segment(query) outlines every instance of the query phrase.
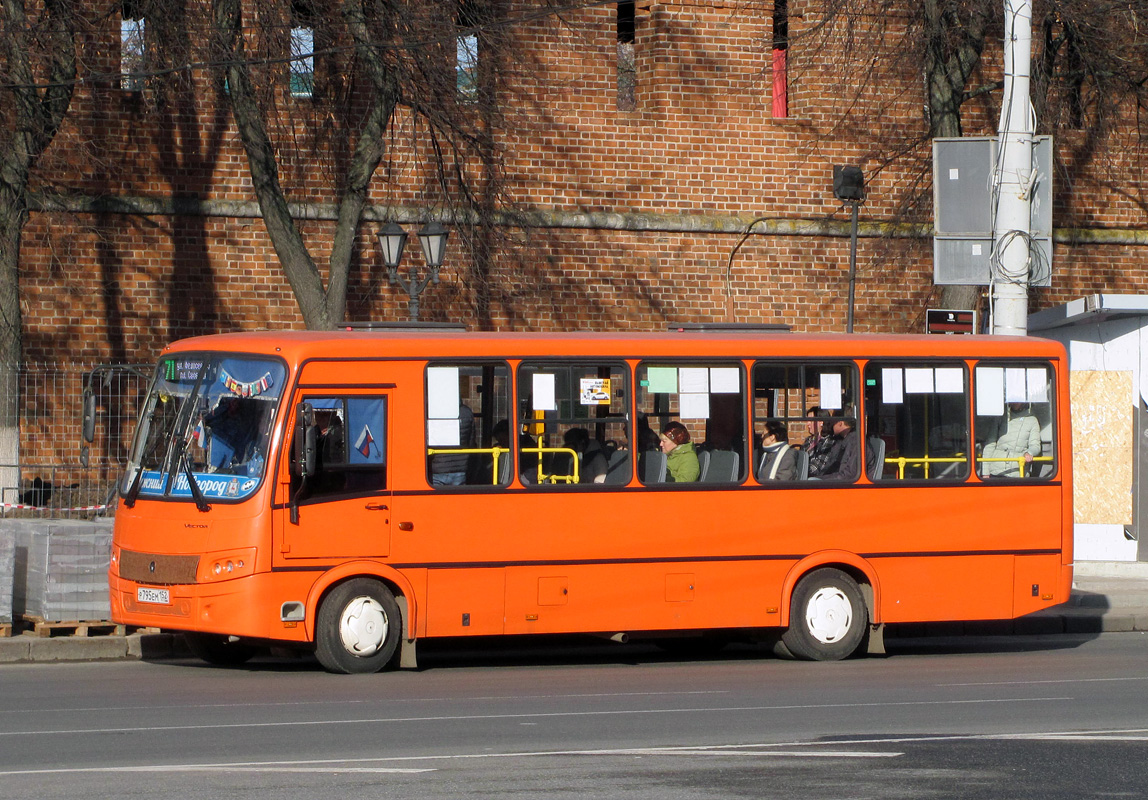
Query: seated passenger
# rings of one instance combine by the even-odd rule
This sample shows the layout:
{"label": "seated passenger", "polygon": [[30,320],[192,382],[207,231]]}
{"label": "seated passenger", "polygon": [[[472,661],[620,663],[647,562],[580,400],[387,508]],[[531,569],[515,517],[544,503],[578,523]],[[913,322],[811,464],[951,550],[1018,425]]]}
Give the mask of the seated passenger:
{"label": "seated passenger", "polygon": [[660,447],[667,457],[667,479],[673,482],[694,482],[698,480],[700,472],[699,460],[688,431],[683,424],[677,421],[669,421],[663,427],[660,439]]}
{"label": "seated passenger", "polygon": [[608,460],[599,443],[591,439],[586,429],[578,427],[567,430],[564,436],[564,446],[578,453],[579,467],[579,483],[604,483],[608,468]]}
{"label": "seated passenger", "polygon": [[1033,458],[1041,453],[1040,426],[1027,403],[1009,403],[1005,416],[996,420],[995,426],[991,425],[981,454],[983,458],[1004,459],[1015,459],[1010,461],[982,461],[982,477],[1020,477],[1019,459],[1023,459],[1026,465],[1024,475],[1030,475]]}
{"label": "seated passenger", "polygon": [[[805,439],[801,447],[809,456],[809,476],[816,476],[829,459],[829,455],[834,443],[831,421],[819,422],[813,417],[822,415],[823,411],[819,407],[815,406],[809,409],[807,427],[809,434]],[[836,415],[834,411],[830,409],[826,414],[831,417]]]}
{"label": "seated passenger", "polygon": [[788,433],[784,424],[774,418],[766,421],[761,439],[764,451],[757,474],[759,481],[776,480],[794,480],[797,476],[797,455],[793,448],[787,443]]}
{"label": "seated passenger", "polygon": [[831,445],[824,461],[818,464],[815,472],[812,460],[810,466],[810,476],[823,480],[838,480],[853,481],[858,477],[860,460],[860,437],[856,430],[856,421],[850,417],[842,417],[835,419],[832,428]]}

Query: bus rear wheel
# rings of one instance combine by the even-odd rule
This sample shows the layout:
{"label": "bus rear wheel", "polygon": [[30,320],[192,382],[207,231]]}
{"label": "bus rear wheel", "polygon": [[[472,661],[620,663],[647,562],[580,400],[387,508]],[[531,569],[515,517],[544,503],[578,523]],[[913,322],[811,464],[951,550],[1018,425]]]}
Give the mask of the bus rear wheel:
{"label": "bus rear wheel", "polygon": [[192,654],[205,662],[218,666],[238,666],[247,662],[256,654],[257,650],[254,646],[238,642],[231,641],[230,637],[224,635],[193,632],[183,632],[185,643]]}
{"label": "bus rear wheel", "polygon": [[322,666],[330,672],[345,674],[362,674],[378,672],[390,662],[398,647],[402,624],[399,608],[392,592],[380,582],[369,578],[356,578],[336,586],[322,602],[316,619],[316,656]]}
{"label": "bus rear wheel", "polygon": [[832,568],[823,568],[811,572],[798,583],[792,595],[789,626],[782,636],[782,641],[789,652],[799,659],[822,661],[840,660],[851,656],[862,643],[868,623],[868,613],[857,582],[843,571]]}

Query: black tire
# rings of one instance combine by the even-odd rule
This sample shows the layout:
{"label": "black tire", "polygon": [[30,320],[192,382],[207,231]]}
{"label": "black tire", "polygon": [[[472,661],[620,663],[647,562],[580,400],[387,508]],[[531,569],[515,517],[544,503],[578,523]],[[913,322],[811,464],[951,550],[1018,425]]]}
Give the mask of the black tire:
{"label": "black tire", "polygon": [[846,573],[834,568],[821,568],[807,575],[797,584],[791,599],[790,624],[782,636],[782,642],[794,657],[806,660],[826,661],[841,660],[854,654],[862,643],[868,627],[868,610],[856,581]]}
{"label": "black tire", "polygon": [[258,651],[257,647],[240,642],[233,642],[225,635],[194,632],[183,632],[183,638],[190,652],[198,658],[208,663],[218,666],[232,667],[242,665],[251,659]]}
{"label": "black tire", "polygon": [[402,628],[401,614],[392,592],[381,582],[367,578],[355,578],[335,587],[322,602],[316,620],[316,657],[324,668],[333,673],[346,674],[364,674],[377,672],[385,667],[395,654],[399,644]]}

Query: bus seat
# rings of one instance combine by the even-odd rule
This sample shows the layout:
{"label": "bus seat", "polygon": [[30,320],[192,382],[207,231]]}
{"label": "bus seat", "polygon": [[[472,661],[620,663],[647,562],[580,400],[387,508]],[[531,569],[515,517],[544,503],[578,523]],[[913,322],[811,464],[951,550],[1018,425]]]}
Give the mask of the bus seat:
{"label": "bus seat", "polygon": [[628,450],[614,450],[609,457],[605,483],[615,485],[624,485],[630,482],[630,454]]}
{"label": "bus seat", "polygon": [[809,476],[809,454],[804,450],[797,447],[793,448],[797,461],[797,472],[795,478],[797,480],[807,480]]}
{"label": "bus seat", "polygon": [[702,450],[697,453],[699,464],[699,471],[698,482],[706,482],[708,474],[711,457],[710,451],[706,450]]}
{"label": "bus seat", "polygon": [[701,455],[706,456],[705,462],[706,467],[699,476],[699,481],[714,483],[728,483],[737,482],[740,477],[739,471],[740,463],[739,455],[736,451],[728,450],[714,450],[712,451],[704,451]]}
{"label": "bus seat", "polygon": [[642,482],[648,484],[664,483],[666,479],[667,463],[666,454],[659,450],[650,450],[644,452],[641,457],[641,473]]}
{"label": "bus seat", "polygon": [[867,456],[866,461],[868,478],[873,481],[877,481],[881,480],[883,476],[886,445],[884,440],[876,436],[872,436],[867,438]]}

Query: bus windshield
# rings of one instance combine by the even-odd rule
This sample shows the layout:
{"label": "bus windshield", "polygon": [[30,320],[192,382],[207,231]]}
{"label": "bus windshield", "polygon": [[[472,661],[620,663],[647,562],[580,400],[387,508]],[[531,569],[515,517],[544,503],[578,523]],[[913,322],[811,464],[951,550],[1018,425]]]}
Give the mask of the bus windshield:
{"label": "bus windshield", "polygon": [[242,500],[256,491],[264,473],[269,436],[283,388],[286,367],[278,361],[240,356],[204,353],[173,356],[160,361],[147,398],[121,489],[129,503],[138,495],[180,499]]}

